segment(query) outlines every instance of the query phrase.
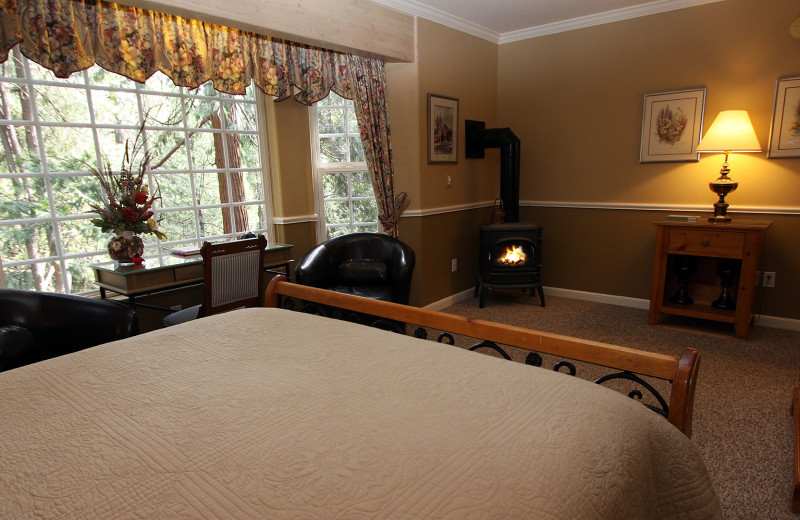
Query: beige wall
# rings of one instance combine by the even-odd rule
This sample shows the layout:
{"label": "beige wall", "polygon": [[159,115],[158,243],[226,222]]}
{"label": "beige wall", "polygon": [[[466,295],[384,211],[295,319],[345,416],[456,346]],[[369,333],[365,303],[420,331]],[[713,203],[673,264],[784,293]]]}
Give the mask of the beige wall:
{"label": "beige wall", "polygon": [[[396,192],[407,191],[413,202],[400,223],[400,236],[418,253],[411,304],[424,305],[473,287],[477,268],[477,227],[489,220],[490,208],[486,206],[499,192],[499,154],[488,149],[486,159],[464,159],[463,120],[484,120],[488,126],[509,127],[521,138],[521,219],[544,225],[543,261],[546,286],[646,299],[650,291],[654,245],[653,221],[675,211],[662,209],[658,205],[694,205],[709,214],[715,198],[706,185],[717,176],[722,156],[710,153],[698,162],[639,163],[643,97],[648,93],[703,87],[707,89],[704,130],[721,109],[742,108],[749,110],[763,149],[768,145],[776,79],[785,75],[800,75],[800,41],[790,37],[787,26],[798,14],[792,0],[727,1],[506,44],[497,45],[425,20],[417,20],[417,62],[387,65],[387,92],[391,122]],[[794,303],[800,280],[794,261],[800,254],[800,216],[769,214],[770,207],[800,208],[800,159],[768,159],[766,153],[734,155],[731,159],[732,176],[741,186],[729,199],[732,217],[773,219],[767,238],[764,269],[777,272],[776,287],[765,291],[760,306],[765,315],[800,319],[800,308]],[[427,164],[427,93],[459,98],[459,159],[456,165]],[[290,217],[312,212],[310,167],[304,180],[279,180],[282,216]],[[294,138],[283,142],[280,153],[307,153],[308,142],[300,128],[293,129]],[[645,209],[546,208],[546,204],[642,204]],[[296,224],[289,233],[295,241],[308,243],[313,224]],[[737,213],[737,207],[762,208],[766,214]],[[459,272],[450,273],[450,259],[459,259]],[[286,111],[305,111],[297,104]],[[446,188],[446,177],[452,177],[452,187]],[[296,176],[306,167],[297,163]]]}
{"label": "beige wall", "polygon": [[498,76],[498,120],[515,131],[522,141],[521,198],[535,206],[523,209],[523,215],[544,224],[543,266],[545,285],[649,299],[654,241],[652,222],[673,211],[645,211],[538,208],[535,202],[665,204],[670,205],[699,204],[707,215],[716,199],[707,184],[718,176],[723,156],[705,153],[699,162],[639,164],[643,96],[647,93],[706,87],[705,130],[723,109],[748,109],[764,152],[731,156],[731,176],[741,185],[728,199],[731,217],[766,218],[776,221],[768,233],[764,270],[777,271],[776,287],[763,293],[763,314],[800,319],[794,295],[800,287],[800,273],[791,263],[800,251],[800,216],[737,213],[737,207],[790,207],[800,212],[800,159],[770,159],[766,158],[776,81],[780,76],[800,74],[800,42],[789,35],[789,23],[798,15],[796,2],[789,0],[730,0],[508,44],[500,45]]}
{"label": "beige wall", "polygon": [[[400,220],[400,237],[415,249],[417,260],[411,298],[412,304],[423,305],[447,297],[473,284],[477,270],[477,227],[481,222],[476,210],[467,209],[472,205],[494,199],[499,191],[499,155],[496,150],[488,150],[486,160],[464,159],[464,119],[482,120],[491,128],[497,124],[496,108],[497,90],[497,45],[425,20],[417,20],[417,61],[412,64],[387,64],[387,93],[391,123],[396,192],[407,191],[412,201],[408,213]],[[459,99],[458,164],[427,164],[427,104],[430,93]],[[459,267],[456,273],[451,273],[451,261],[457,258]],[[447,177],[453,182],[447,187]]]}

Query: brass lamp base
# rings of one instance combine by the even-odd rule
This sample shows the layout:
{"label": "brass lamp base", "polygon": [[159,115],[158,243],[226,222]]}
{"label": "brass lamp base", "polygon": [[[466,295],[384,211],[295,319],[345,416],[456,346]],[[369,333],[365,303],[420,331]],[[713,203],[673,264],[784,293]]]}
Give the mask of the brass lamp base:
{"label": "brass lamp base", "polygon": [[731,218],[727,216],[727,209],[729,204],[725,202],[725,196],[737,189],[738,183],[730,180],[726,174],[727,172],[723,170],[722,174],[716,181],[709,183],[710,189],[718,195],[719,199],[714,205],[714,216],[708,218],[708,222],[730,222]]}

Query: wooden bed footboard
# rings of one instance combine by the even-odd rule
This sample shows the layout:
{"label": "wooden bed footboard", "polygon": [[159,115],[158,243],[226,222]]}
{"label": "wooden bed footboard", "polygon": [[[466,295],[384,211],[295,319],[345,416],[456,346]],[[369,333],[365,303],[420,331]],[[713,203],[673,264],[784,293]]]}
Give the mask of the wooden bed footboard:
{"label": "wooden bed footboard", "polygon": [[265,307],[282,307],[282,299],[289,298],[417,325],[483,340],[491,345],[500,344],[603,366],[622,371],[614,376],[633,380],[648,386],[638,376],[647,376],[671,382],[671,390],[664,411],[657,410],[689,438],[691,434],[693,403],[700,356],[696,349],[686,348],[677,356],[666,355],[524,328],[388,302],[374,300],[287,282],[283,276],[275,276],[266,288]]}

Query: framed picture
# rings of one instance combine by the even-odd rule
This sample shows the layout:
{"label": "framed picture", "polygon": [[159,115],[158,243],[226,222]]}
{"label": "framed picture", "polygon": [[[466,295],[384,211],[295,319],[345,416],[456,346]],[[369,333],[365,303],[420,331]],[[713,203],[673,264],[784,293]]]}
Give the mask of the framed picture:
{"label": "framed picture", "polygon": [[800,77],[781,79],[777,80],[774,110],[770,136],[768,158],[800,157]]}
{"label": "framed picture", "polygon": [[696,151],[702,129],[706,88],[649,94],[645,94],[644,100],[643,121],[640,155],[640,162],[698,161],[700,156]]}
{"label": "framed picture", "polygon": [[457,163],[458,123],[458,99],[428,93],[428,163]]}

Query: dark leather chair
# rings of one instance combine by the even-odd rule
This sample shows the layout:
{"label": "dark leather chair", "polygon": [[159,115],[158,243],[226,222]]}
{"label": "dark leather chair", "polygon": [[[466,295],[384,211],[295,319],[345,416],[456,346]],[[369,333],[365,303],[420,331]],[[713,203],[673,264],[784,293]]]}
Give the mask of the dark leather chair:
{"label": "dark leather chair", "polygon": [[138,324],[135,311],[123,303],[80,296],[11,289],[0,289],[0,371],[7,370],[138,334]]}
{"label": "dark leather chair", "polygon": [[415,253],[408,245],[395,238],[384,234],[363,232],[334,237],[312,249],[301,258],[295,270],[296,283],[374,299],[404,304],[408,304],[412,276],[415,263]]}

